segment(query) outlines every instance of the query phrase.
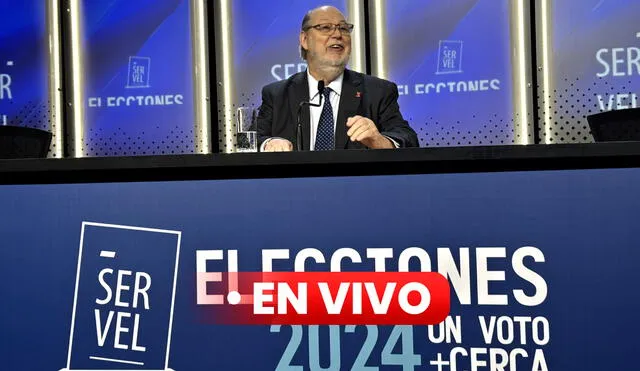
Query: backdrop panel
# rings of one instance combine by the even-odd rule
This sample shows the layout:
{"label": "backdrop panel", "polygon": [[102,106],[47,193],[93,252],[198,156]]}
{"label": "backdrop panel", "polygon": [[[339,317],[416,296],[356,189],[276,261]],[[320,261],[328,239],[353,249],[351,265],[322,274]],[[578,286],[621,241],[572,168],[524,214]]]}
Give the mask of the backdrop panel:
{"label": "backdrop panel", "polygon": [[77,157],[92,156],[170,154],[192,153],[199,151],[195,144],[196,131],[193,75],[194,67],[192,55],[190,2],[186,0],[96,1],[84,0],[72,3],[70,25],[72,37],[71,76],[75,97],[71,151]]}
{"label": "backdrop panel", "polygon": [[62,153],[60,131],[61,127],[60,115],[55,116],[59,109],[59,91],[52,87],[61,72],[56,69],[58,46],[57,1],[27,0],[23,1],[3,1],[0,5],[0,12],[3,16],[0,25],[0,125],[21,126],[51,131],[53,135],[51,155],[59,157]]}
{"label": "backdrop panel", "polygon": [[423,146],[444,146],[502,144],[524,144],[533,143],[529,121],[531,98],[528,49],[528,7],[524,1],[491,0],[417,1],[408,0],[392,1],[371,0],[372,20],[372,58],[373,73],[391,80],[398,84],[402,112],[416,131]]}
{"label": "backdrop panel", "polygon": [[640,36],[637,19],[640,12],[640,2],[632,0],[570,0],[562,1],[538,0],[536,11],[539,15],[537,53],[541,69],[539,73],[538,95],[540,112],[540,137],[545,144],[564,143],[593,142],[586,116],[608,110],[638,107],[640,91]]}

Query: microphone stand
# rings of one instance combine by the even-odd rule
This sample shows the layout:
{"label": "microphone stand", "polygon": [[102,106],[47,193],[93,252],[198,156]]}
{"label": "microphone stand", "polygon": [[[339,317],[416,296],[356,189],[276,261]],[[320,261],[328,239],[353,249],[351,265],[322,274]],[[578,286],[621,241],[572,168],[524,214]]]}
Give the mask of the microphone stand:
{"label": "microphone stand", "polygon": [[302,151],[304,146],[303,145],[302,127],[301,118],[301,113],[302,107],[310,103],[308,102],[301,102],[298,107],[297,112],[297,116],[296,123],[297,121],[296,131],[296,150],[298,151]]}
{"label": "microphone stand", "polygon": [[296,151],[302,151],[304,147],[303,143],[301,115],[303,106],[307,106],[320,107],[322,104],[323,93],[325,88],[324,80],[318,81],[318,87],[319,103],[315,104],[310,101],[308,102],[301,102],[298,107],[297,111],[296,126]]}

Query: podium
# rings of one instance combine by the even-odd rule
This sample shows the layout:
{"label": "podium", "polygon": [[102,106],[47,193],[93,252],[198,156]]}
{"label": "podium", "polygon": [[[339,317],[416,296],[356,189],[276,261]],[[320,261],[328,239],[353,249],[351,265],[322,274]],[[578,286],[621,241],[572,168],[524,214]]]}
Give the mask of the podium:
{"label": "podium", "polygon": [[51,143],[52,135],[50,132],[38,129],[14,126],[0,126],[0,159],[35,158],[42,158],[46,157]]}

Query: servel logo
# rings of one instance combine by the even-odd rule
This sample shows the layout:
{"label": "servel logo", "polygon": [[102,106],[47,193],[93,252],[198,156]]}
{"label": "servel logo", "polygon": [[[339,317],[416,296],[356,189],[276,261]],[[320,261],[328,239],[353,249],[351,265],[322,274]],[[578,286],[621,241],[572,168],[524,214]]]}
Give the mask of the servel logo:
{"label": "servel logo", "polygon": [[146,88],[150,87],[150,68],[151,58],[147,57],[130,56],[129,58],[127,83],[126,88]]}
{"label": "servel logo", "polygon": [[177,231],[88,222],[82,222],[74,298],[69,340],[67,364],[63,371],[98,370],[129,370],[168,371],[169,358],[181,232]]}
{"label": "servel logo", "polygon": [[457,41],[441,40],[439,45],[438,58],[437,74],[443,74],[462,73],[462,57],[463,41]]}

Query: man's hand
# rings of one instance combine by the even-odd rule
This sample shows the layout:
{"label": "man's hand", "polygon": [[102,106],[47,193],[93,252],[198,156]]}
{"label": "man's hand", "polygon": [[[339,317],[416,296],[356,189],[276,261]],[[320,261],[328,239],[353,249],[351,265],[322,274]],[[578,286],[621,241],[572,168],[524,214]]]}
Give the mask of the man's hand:
{"label": "man's hand", "polygon": [[360,142],[369,148],[380,149],[388,149],[395,148],[394,144],[386,137],[379,132],[374,122],[368,118],[357,115],[352,117],[348,118],[346,125],[349,129],[347,133],[351,141],[355,141]]}
{"label": "man's hand", "polygon": [[293,151],[293,144],[289,141],[285,139],[279,138],[271,138],[266,144],[264,148],[264,152],[288,152]]}

